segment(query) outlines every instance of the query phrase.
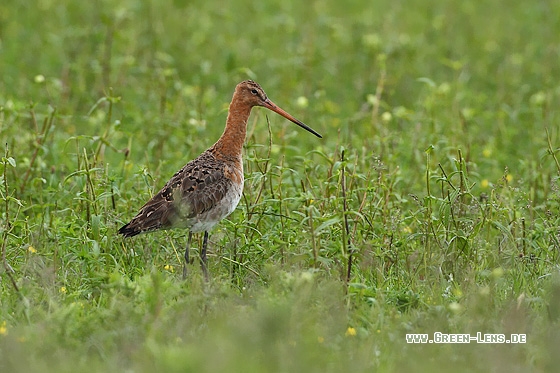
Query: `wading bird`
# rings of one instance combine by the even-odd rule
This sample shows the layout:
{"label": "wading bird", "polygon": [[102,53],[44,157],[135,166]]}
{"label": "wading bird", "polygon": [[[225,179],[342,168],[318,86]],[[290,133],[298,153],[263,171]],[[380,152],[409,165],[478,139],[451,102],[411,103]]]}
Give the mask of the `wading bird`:
{"label": "wading bird", "polygon": [[189,253],[193,233],[204,232],[203,244],[200,252],[201,266],[205,279],[208,280],[207,255],[208,232],[220,221],[232,213],[238,204],[242,195],[244,180],[242,157],[242,150],[246,135],[246,128],[251,109],[255,106],[261,106],[277,113],[320,138],[321,135],[273,103],[258,83],[248,80],[237,84],[230,104],[225,129],[222,135],[214,145],[176,172],[160,191],[142,207],[137,215],[127,224],[117,231],[125,237],[130,237],[138,234],[162,229],[181,228],[190,229],[184,257],[183,277],[186,277]]}

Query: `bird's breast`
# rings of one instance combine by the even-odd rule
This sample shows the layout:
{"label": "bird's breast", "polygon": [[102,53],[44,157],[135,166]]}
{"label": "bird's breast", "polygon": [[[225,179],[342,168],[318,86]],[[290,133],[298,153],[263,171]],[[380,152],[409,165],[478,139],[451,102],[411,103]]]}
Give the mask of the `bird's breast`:
{"label": "bird's breast", "polygon": [[230,181],[221,199],[215,202],[214,206],[210,209],[198,215],[192,220],[190,222],[190,230],[193,232],[198,232],[207,231],[214,227],[218,222],[232,213],[237,206],[242,196],[244,179],[243,170],[235,167],[226,166],[224,169],[224,174]]}

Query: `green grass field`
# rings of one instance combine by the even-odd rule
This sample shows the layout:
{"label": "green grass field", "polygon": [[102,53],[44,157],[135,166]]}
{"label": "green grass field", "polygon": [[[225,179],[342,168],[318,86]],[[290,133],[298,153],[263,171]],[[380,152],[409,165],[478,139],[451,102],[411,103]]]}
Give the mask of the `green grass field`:
{"label": "green grass field", "polygon": [[[193,0],[75,2],[46,0],[27,2],[5,0],[0,3],[0,248],[0,372],[414,372],[556,372],[560,363],[560,160],[560,3],[553,1],[323,1],[308,2],[236,0],[228,3]],[[181,277],[186,231],[159,232],[124,240],[116,233],[177,169],[214,143],[222,133],[234,85],[244,79],[258,80],[273,101],[324,135],[321,140],[261,107],[252,111],[244,154],[246,179],[243,199],[235,212],[211,232],[209,248],[210,283],[205,283],[197,260],[185,282]],[[406,333],[433,334],[525,334],[527,343],[407,344]],[[191,253],[194,257],[203,240],[197,235]]]}

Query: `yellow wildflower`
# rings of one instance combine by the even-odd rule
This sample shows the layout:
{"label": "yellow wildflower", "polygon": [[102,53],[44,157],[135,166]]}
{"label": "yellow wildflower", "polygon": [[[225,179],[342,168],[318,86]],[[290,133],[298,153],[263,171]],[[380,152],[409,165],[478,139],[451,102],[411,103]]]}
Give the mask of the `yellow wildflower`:
{"label": "yellow wildflower", "polygon": [[357,333],[356,329],[352,327],[348,327],[345,333],[346,336],[349,337],[353,337],[357,335]]}
{"label": "yellow wildflower", "polygon": [[384,112],[381,117],[382,121],[385,123],[386,123],[390,122],[392,118],[392,114],[389,112]]}
{"label": "yellow wildflower", "polygon": [[7,335],[8,333],[6,323],[6,321],[3,321],[0,325],[0,335]]}
{"label": "yellow wildflower", "polygon": [[297,106],[301,108],[305,108],[308,107],[309,103],[308,99],[304,96],[299,96],[297,100]]}

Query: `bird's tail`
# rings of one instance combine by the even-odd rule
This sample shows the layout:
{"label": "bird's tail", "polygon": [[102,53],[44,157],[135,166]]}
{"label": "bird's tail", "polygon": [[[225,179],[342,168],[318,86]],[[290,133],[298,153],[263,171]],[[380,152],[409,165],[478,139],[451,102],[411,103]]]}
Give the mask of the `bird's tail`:
{"label": "bird's tail", "polygon": [[135,226],[131,225],[131,222],[130,222],[118,229],[118,233],[121,234],[125,237],[130,237],[135,236],[143,232],[141,229],[139,229],[137,225]]}

